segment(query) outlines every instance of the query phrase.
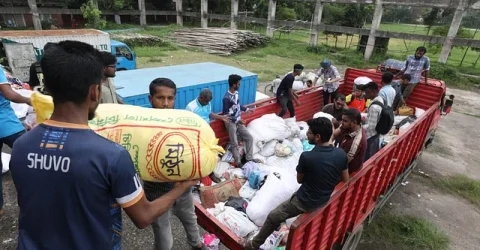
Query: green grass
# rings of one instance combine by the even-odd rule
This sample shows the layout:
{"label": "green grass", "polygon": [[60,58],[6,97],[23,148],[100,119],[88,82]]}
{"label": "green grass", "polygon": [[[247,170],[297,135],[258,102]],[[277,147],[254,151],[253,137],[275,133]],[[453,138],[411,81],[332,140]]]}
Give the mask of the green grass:
{"label": "green grass", "polygon": [[364,239],[372,244],[371,248],[398,250],[410,250],[419,249],[423,250],[427,249],[434,250],[440,250],[447,249],[449,244],[449,240],[446,234],[438,229],[437,227],[427,220],[408,215],[397,215],[386,212],[382,212],[378,217],[374,219],[372,223],[366,227]]}
{"label": "green grass", "polygon": [[434,185],[444,191],[450,193],[454,195],[458,195],[464,198],[469,201],[473,204],[480,207],[480,181],[471,179],[466,176],[462,175],[456,175],[454,176],[444,177],[436,180],[432,180]]}
{"label": "green grass", "polygon": [[[389,58],[404,60],[408,54],[412,54],[417,46],[424,45],[420,42],[407,41],[407,49],[402,39],[390,39],[388,55],[380,56],[374,55],[367,63],[363,59],[363,55],[355,50],[358,42],[358,36],[349,37],[343,36],[338,37],[337,46],[335,48],[335,38],[321,35],[319,39],[319,46],[313,50],[309,48],[309,30],[296,30],[290,34],[282,34],[279,40],[280,32],[275,32],[273,41],[264,48],[253,48],[233,56],[227,57],[208,54],[198,50],[182,48],[173,41],[169,40],[171,34],[176,30],[186,28],[174,25],[160,26],[148,27],[139,33],[159,36],[170,43],[161,47],[139,47],[134,49],[139,58],[137,67],[153,67],[203,62],[215,62],[229,65],[247,70],[259,74],[259,81],[271,81],[278,74],[283,74],[291,69],[292,65],[296,63],[302,63],[308,71],[317,69],[320,61],[326,58],[331,59],[335,65],[344,65],[357,68],[373,68],[380,63]],[[457,59],[463,56],[461,48],[453,48],[451,59],[447,65],[440,65],[436,63],[437,54],[429,48],[429,55],[432,60],[432,69],[431,76],[445,81],[449,87],[457,87],[467,89],[476,84],[480,84],[480,80],[458,75],[459,71],[467,74],[480,75],[480,62],[475,69],[468,64],[475,60],[478,53],[469,51],[462,67],[458,67]],[[390,29],[401,28],[406,32],[413,26],[396,24],[385,26]],[[261,34],[265,34],[265,27],[247,25],[247,27]],[[160,57],[150,61],[148,57]],[[238,26],[243,29],[243,23]]]}

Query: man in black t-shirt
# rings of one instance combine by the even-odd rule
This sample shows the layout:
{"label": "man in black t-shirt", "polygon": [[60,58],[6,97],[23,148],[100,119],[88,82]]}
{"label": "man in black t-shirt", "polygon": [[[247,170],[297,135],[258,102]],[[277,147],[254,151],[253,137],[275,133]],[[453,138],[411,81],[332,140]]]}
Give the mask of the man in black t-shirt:
{"label": "man in black t-shirt", "polygon": [[295,112],[294,106],[292,100],[294,100],[298,107],[301,103],[298,101],[298,97],[292,88],[295,77],[301,74],[304,68],[301,64],[295,64],[294,67],[293,72],[286,75],[281,82],[277,90],[276,94],[278,102],[282,109],[278,116],[282,117],[286,114],[287,108],[290,114],[290,117],[295,117]]}
{"label": "man in black t-shirt", "polygon": [[298,191],[289,199],[270,212],[262,228],[252,241],[245,242],[245,249],[258,249],[264,243],[268,236],[272,233],[286,220],[306,212],[310,212],[323,206],[327,203],[336,185],[341,181],[348,182],[349,178],[348,167],[348,159],[346,154],[343,149],[331,147],[329,141],[333,133],[333,127],[331,122],[328,118],[320,117],[307,122],[309,126],[307,136],[310,144],[315,145],[314,150],[301,153],[297,169],[297,179],[298,183],[302,184]]}

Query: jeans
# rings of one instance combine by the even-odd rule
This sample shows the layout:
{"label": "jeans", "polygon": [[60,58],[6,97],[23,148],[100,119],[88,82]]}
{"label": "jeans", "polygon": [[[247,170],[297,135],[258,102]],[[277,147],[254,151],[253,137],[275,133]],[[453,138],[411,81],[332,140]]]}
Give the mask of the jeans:
{"label": "jeans", "polygon": [[238,147],[238,143],[237,132],[239,136],[240,136],[244,143],[244,145],[246,160],[249,161],[253,160],[253,138],[245,126],[245,125],[238,123],[229,122],[224,124],[229,134],[230,144],[231,145],[230,149],[237,164],[241,164],[241,159]]}
{"label": "jeans", "polygon": [[289,98],[284,96],[280,96],[277,98],[282,110],[281,111],[278,115],[279,117],[283,117],[286,113],[287,109],[289,111],[290,115],[290,117],[295,117],[295,110],[292,99]]}
{"label": "jeans", "polygon": [[379,151],[380,147],[379,145],[380,141],[379,142],[380,137],[377,133],[377,135],[371,137],[367,139],[367,149],[365,153],[364,163],[366,161],[375,154]]}
{"label": "jeans", "polygon": [[323,90],[323,100],[324,106],[325,106],[331,102],[333,103],[338,92],[338,88],[337,90],[333,91],[335,92],[329,93],[325,90]]}
{"label": "jeans", "polygon": [[297,216],[306,212],[307,211],[297,198],[295,193],[290,199],[284,202],[277,207],[269,213],[266,220],[259,233],[253,238],[252,243],[254,249],[258,249],[265,241],[281,224],[283,222],[290,218]]}
{"label": "jeans", "polygon": [[[11,148],[12,148],[14,143],[19,137],[25,133],[25,131],[21,131],[19,132],[14,134],[3,138],[0,138],[0,153],[2,150],[3,144],[5,144]],[[0,173],[0,210],[2,209],[4,204],[3,195],[3,190],[1,172]],[[3,165],[1,159],[0,160],[0,172],[3,168]]]}
{"label": "jeans", "polygon": [[174,239],[173,238],[170,220],[170,216],[174,215],[178,217],[184,227],[187,237],[189,246],[198,247],[202,242],[200,235],[195,212],[193,197],[191,192],[187,192],[178,198],[172,207],[164,214],[158,218],[152,223],[152,227],[154,234],[155,243],[154,244],[154,250],[170,250],[173,246]]}

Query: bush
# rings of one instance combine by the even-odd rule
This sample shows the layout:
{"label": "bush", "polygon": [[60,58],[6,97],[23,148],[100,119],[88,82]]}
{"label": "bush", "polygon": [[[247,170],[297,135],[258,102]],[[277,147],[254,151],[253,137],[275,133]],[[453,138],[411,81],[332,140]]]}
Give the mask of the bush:
{"label": "bush", "polygon": [[429,73],[429,77],[444,81],[448,87],[468,88],[476,85],[480,85],[480,79],[465,76],[460,74],[458,69],[449,65],[440,63],[432,63]]}

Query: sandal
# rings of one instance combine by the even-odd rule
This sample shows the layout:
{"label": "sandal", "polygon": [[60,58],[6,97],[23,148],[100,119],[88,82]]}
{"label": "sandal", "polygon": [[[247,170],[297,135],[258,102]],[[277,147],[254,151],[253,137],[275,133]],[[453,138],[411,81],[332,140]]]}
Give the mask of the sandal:
{"label": "sandal", "polygon": [[254,248],[252,240],[245,240],[242,245],[243,245],[244,249],[247,250],[258,250]]}

